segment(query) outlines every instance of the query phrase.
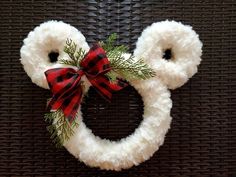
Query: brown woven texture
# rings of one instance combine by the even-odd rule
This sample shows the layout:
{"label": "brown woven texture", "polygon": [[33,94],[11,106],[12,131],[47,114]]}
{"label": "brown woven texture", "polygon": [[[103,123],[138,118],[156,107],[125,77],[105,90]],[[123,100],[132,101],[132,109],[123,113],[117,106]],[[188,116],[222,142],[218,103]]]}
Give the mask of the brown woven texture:
{"label": "brown woven texture", "polygon": [[[0,100],[0,176],[63,176],[98,177],[109,176],[118,177],[122,176],[139,177],[182,177],[227,176],[232,177],[236,176],[236,57],[236,0],[191,0],[144,1],[140,0],[110,1],[97,1],[93,0],[85,1],[66,0],[68,1],[48,0],[35,1],[29,0],[0,0],[1,11],[0,36],[0,77],[1,81]],[[43,89],[33,84],[22,68],[19,60],[22,41],[33,28],[43,22],[51,19],[62,20],[78,28],[86,37],[89,43],[104,39],[110,34],[115,32],[119,34],[118,43],[129,45],[131,53],[135,47],[135,43],[144,28],[154,22],[171,19],[192,25],[199,35],[204,45],[203,50],[202,62],[199,68],[199,72],[184,86],[172,92],[173,108],[171,114],[173,118],[170,130],[166,136],[165,143],[151,159],[136,167],[119,172],[105,171],[88,167],[76,159],[64,149],[56,149],[52,143],[43,118],[45,111],[46,100],[50,95],[49,91]],[[140,97],[131,86],[114,95],[113,103],[107,104],[93,89],[89,93],[89,97],[83,105],[85,123],[92,129],[95,134],[105,138],[116,140],[131,134],[138,125],[142,119],[142,102]]]}

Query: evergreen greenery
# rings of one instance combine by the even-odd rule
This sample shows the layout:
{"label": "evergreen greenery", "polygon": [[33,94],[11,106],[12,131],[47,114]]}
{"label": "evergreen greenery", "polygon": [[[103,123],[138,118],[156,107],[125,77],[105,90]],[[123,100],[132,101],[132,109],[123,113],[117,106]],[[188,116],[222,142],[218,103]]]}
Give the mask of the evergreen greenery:
{"label": "evergreen greenery", "polygon": [[128,55],[130,56],[126,57],[123,55],[128,52],[128,47],[124,46],[125,45],[115,46],[115,42],[117,38],[117,36],[114,32],[114,34],[110,35],[108,39],[104,42],[100,42],[100,44],[106,52],[106,54],[110,62],[112,69],[109,73],[106,74],[108,78],[112,81],[116,79],[119,75],[123,76],[126,80],[131,80],[136,79],[140,80],[141,79],[147,79],[155,76],[155,72],[145,63],[143,59],[138,59],[133,56],[134,55]]}
{"label": "evergreen greenery", "polygon": [[82,48],[79,48],[77,52],[77,46],[71,39],[67,39],[66,44],[64,48],[64,52],[67,53],[70,58],[70,60],[61,59],[60,62],[60,63],[68,65],[74,66],[79,68],[80,67],[80,63],[81,61],[84,57],[86,53]]}
{"label": "evergreen greenery", "polygon": [[74,128],[78,127],[78,123],[75,121],[74,120],[71,124],[60,109],[55,112],[46,113],[44,116],[45,120],[45,121],[51,124],[52,125],[47,126],[47,130],[50,132],[51,136],[50,138],[51,138],[56,145],[56,147],[62,147],[63,143],[67,141],[74,133]]}

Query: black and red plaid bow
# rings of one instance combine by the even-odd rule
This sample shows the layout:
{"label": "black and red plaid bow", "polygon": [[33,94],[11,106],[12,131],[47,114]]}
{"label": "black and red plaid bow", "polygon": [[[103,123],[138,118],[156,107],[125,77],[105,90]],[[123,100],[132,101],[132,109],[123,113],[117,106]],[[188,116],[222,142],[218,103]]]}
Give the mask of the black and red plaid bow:
{"label": "black and red plaid bow", "polygon": [[104,74],[111,70],[110,62],[106,56],[105,51],[96,43],[89,51],[82,60],[80,64],[80,69],[77,71],[71,68],[60,68],[50,69],[45,72],[49,87],[53,94],[52,98],[49,103],[50,109],[54,111],[61,109],[70,122],[73,121],[78,110],[81,101],[82,95],[81,78],[84,74],[90,82],[93,87],[104,97],[109,100],[110,100],[112,96],[112,92],[118,91],[126,86],[127,84],[121,80],[117,79],[117,81],[112,84],[109,80]]}

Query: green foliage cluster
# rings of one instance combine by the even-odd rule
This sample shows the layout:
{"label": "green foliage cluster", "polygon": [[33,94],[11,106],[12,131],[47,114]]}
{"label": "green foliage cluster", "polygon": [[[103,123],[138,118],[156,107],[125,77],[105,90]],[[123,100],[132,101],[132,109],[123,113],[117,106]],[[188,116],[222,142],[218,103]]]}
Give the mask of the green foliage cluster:
{"label": "green foliage cluster", "polygon": [[134,55],[127,54],[129,48],[123,45],[116,46],[115,44],[116,38],[117,40],[117,36],[114,32],[105,42],[100,42],[100,44],[106,52],[106,54],[110,62],[112,69],[109,73],[107,73],[108,78],[112,81],[116,79],[116,77],[122,76],[124,78],[129,81],[129,80],[133,80],[137,79],[138,80],[142,79],[142,80],[150,78],[155,76],[155,72],[145,63],[143,59],[138,59],[133,56]]}
{"label": "green foliage cluster", "polygon": [[74,66],[79,68],[80,67],[80,63],[81,61],[84,57],[86,53],[82,48],[79,48],[77,51],[77,46],[75,42],[74,43],[71,39],[67,39],[66,44],[64,48],[64,52],[67,53],[70,59],[70,60],[62,59],[61,58],[60,63],[63,64]]}
{"label": "green foliage cluster", "polygon": [[70,123],[61,110],[58,110],[54,112],[47,113],[44,115],[45,121],[51,124],[52,125],[47,126],[47,130],[49,131],[51,135],[50,137],[56,145],[56,147],[62,147],[62,146],[74,133],[74,128],[78,127],[78,123],[75,121],[74,121],[71,123]]}

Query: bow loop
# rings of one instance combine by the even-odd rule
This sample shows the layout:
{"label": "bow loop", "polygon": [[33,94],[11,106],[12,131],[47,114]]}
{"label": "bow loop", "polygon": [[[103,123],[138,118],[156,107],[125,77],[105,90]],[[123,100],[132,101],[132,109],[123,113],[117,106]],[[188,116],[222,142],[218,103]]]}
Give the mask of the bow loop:
{"label": "bow loop", "polygon": [[54,93],[55,92],[59,92],[62,90],[67,90],[71,82],[72,84],[77,78],[81,79],[79,78],[84,74],[79,70],[77,73],[74,69],[70,68],[53,68],[55,69],[50,69],[45,72],[45,75],[47,79],[50,90]]}
{"label": "bow loop", "polygon": [[85,56],[83,60],[81,61],[80,65],[86,73],[86,76],[92,77],[92,78],[97,76],[98,75],[102,73],[104,74],[109,71],[111,70],[110,63],[106,55],[106,53],[103,48],[101,48],[98,44],[94,44],[89,51]]}

